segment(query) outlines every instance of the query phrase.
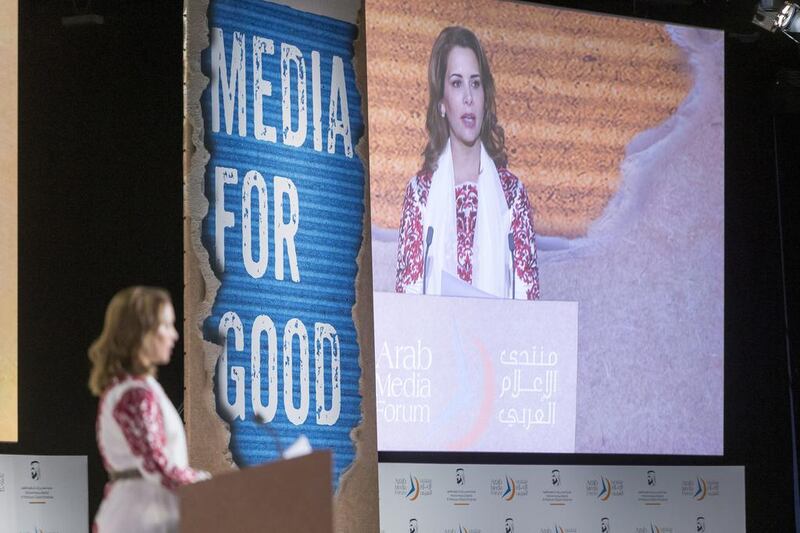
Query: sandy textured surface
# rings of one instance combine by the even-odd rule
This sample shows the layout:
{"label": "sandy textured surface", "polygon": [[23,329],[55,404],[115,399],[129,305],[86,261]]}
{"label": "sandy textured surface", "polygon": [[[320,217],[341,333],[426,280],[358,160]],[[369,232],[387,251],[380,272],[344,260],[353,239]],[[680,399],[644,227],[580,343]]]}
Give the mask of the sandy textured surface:
{"label": "sandy textured surface", "polygon": [[524,181],[536,214],[537,229],[544,234],[571,237],[584,235],[592,220],[598,217],[620,185],[620,165],[628,143],[636,133],[654,127],[672,115],[689,90],[691,79],[683,55],[661,25],[493,0],[439,2],[372,0],[366,1],[370,148],[372,199],[372,224],[382,228],[398,228],[405,185],[421,166],[421,154],[427,139],[424,128],[427,99],[427,65],[434,40],[443,27],[458,24],[474,30],[488,54],[497,89],[498,118],[505,129],[510,169]]}
{"label": "sandy textured surface", "polygon": [[17,410],[18,400],[17,369],[17,148],[17,114],[18,110],[17,93],[18,67],[17,63],[18,37],[17,3],[9,3],[0,10],[0,72],[4,73],[0,80],[0,123],[6,126],[0,130],[0,248],[3,252],[0,256],[0,342],[0,441],[16,441],[18,432]]}
{"label": "sandy textured surface", "polygon": [[[539,267],[542,299],[579,301],[578,376],[576,451],[590,453],[685,454],[722,454],[723,448],[724,218],[723,38],[721,33],[672,27],[671,33],[696,81],[676,113],[657,128],[641,131],[626,146],[624,159],[617,170],[622,180],[599,218],[590,224],[586,237],[569,240],[540,239]],[[393,287],[396,246],[395,233],[373,229],[374,290],[390,291]]]}

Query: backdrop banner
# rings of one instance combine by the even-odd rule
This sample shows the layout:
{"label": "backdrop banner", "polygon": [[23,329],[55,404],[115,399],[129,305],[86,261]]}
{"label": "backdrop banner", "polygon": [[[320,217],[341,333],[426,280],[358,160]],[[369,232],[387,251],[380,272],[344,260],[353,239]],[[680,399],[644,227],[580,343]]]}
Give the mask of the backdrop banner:
{"label": "backdrop banner", "polygon": [[663,466],[586,466],[415,464],[381,463],[379,468],[380,490],[380,532],[385,533],[477,533],[498,532],[575,533],[582,532],[677,533],[745,532],[745,486],[744,467]]}
{"label": "backdrop banner", "polygon": [[[215,472],[234,466],[245,467],[275,460],[298,438],[305,435],[313,447],[333,450],[333,488],[339,487],[344,472],[355,467],[357,433],[350,435],[362,419],[361,371],[355,321],[356,279],[364,225],[364,167],[355,150],[364,130],[354,64],[357,4],[351,1],[331,8],[333,16],[326,16],[326,6],[313,2],[292,2],[293,7],[256,0],[217,0],[187,3],[186,49],[187,169],[186,195],[187,301],[186,416],[191,460]],[[376,466],[367,493],[375,500]],[[366,445],[374,457],[374,433]]]}
{"label": "backdrop banner", "polygon": [[88,487],[87,456],[80,456],[0,455],[0,533],[39,532],[82,533],[89,530],[88,515]]}

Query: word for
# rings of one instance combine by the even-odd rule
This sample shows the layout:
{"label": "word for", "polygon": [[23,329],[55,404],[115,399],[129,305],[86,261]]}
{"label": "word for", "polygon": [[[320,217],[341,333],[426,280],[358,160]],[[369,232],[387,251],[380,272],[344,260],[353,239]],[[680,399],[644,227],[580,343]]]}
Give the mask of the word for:
{"label": "word for", "polygon": [[[241,190],[241,207],[242,257],[245,268],[250,276],[257,279],[262,277],[267,271],[269,259],[269,245],[268,226],[269,222],[268,193],[266,182],[262,175],[256,170],[251,170],[246,173]],[[297,189],[291,179],[274,175],[273,182],[274,200],[273,235],[275,262],[275,280],[284,280],[284,248],[287,253],[292,282],[300,282],[300,277],[295,239],[299,223],[299,202]],[[221,272],[225,270],[225,230],[235,226],[234,212],[225,209],[225,185],[238,185],[238,169],[216,166],[214,176],[215,200],[215,250],[217,266]],[[257,228],[258,257],[254,259],[253,240],[253,227]],[[252,208],[253,198],[256,202],[255,222]],[[289,215],[288,221],[284,218],[286,210]],[[288,199],[288,206],[284,204],[284,198]]]}

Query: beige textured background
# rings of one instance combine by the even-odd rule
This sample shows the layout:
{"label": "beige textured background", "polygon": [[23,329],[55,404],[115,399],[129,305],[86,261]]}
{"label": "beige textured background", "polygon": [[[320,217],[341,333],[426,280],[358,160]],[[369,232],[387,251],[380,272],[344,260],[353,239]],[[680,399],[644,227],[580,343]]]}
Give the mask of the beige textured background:
{"label": "beige textured background", "polygon": [[[192,465],[217,473],[235,468],[228,449],[230,435],[228,427],[216,413],[212,380],[216,361],[222,349],[201,339],[201,323],[209,315],[219,284],[210,267],[208,253],[200,242],[201,224],[208,210],[208,203],[204,193],[204,168],[209,156],[203,145],[203,124],[200,106],[200,97],[208,82],[200,68],[200,52],[208,46],[207,0],[186,0],[186,35],[184,79],[185,88],[184,161],[184,191],[185,307],[186,322],[184,328],[186,343],[185,366],[185,416],[190,458]],[[369,183],[367,170],[365,134],[356,148],[365,165],[365,203],[363,245],[358,257],[359,272],[356,281],[357,302],[352,311],[360,348],[362,411],[362,422],[350,434],[356,446],[356,457],[349,470],[342,476],[334,501],[335,531],[343,533],[378,531],[377,455],[376,446],[374,374],[372,325],[372,299],[371,250],[369,236]],[[317,0],[288,0],[281,2],[296,8],[356,23],[361,0],[351,0],[328,3]],[[364,76],[364,39],[356,43],[356,67],[365,115],[366,107]]]}
{"label": "beige textured background", "polygon": [[17,97],[18,73],[18,2],[5,2],[0,9],[0,107],[0,160],[0,251],[0,338],[0,441],[16,441],[18,437],[17,328],[17,129],[18,106]]}
{"label": "beige textured background", "polygon": [[398,228],[405,185],[421,166],[426,136],[424,126],[427,101],[427,65],[433,43],[440,30],[449,25],[462,25],[474,31],[486,50],[495,79],[499,122],[505,128],[509,167],[525,183],[536,215],[538,233],[569,237],[584,236],[590,223],[597,218],[618,188],[625,147],[636,133],[652,128],[673,114],[693,83],[682,51],[673,43],[661,25],[494,0],[455,0],[446,2],[378,0],[366,0],[370,148],[373,224],[382,228]]}

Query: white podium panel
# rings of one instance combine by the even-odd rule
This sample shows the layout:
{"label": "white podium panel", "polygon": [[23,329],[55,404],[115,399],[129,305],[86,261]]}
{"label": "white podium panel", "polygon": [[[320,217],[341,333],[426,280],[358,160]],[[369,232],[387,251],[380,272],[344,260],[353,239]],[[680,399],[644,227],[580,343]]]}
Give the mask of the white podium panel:
{"label": "white podium panel", "polygon": [[374,293],[375,317],[374,321],[378,450],[387,451],[569,452],[575,452],[578,307],[577,302],[539,302],[383,293]]}

